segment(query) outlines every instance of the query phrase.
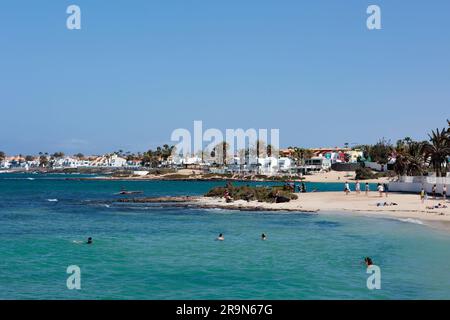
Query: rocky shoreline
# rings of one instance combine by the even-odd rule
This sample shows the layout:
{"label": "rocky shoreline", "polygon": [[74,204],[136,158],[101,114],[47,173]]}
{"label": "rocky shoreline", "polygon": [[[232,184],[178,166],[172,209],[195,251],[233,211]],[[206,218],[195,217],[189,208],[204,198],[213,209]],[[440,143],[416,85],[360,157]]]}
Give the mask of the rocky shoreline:
{"label": "rocky shoreline", "polygon": [[[320,210],[316,210],[296,208],[277,207],[267,206],[268,203],[260,202],[260,205],[247,205],[241,201],[226,203],[224,200],[214,199],[218,202],[212,203],[205,203],[206,197],[190,196],[166,196],[164,197],[156,197],[134,198],[127,198],[117,199],[116,202],[125,203],[158,203],[163,204],[168,207],[186,207],[204,209],[222,209],[244,211],[280,211],[297,212],[314,213]],[[255,203],[255,201],[246,203]],[[223,203],[219,202],[223,201]]]}

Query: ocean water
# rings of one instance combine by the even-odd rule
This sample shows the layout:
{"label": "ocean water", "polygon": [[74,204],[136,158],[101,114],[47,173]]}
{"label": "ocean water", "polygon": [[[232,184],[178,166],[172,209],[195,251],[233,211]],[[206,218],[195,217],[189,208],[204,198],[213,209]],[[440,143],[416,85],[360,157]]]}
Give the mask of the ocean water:
{"label": "ocean water", "polygon": [[[147,181],[141,182],[68,180],[62,175],[21,175],[1,174],[0,179],[0,299],[446,299],[450,298],[450,235],[446,232],[432,229],[415,221],[351,216],[339,213],[322,214],[237,212],[224,210],[207,210],[165,207],[160,205],[116,203],[116,193],[123,187],[129,190],[143,190],[146,196],[177,195],[198,195],[223,182],[191,182]],[[381,290],[368,290],[366,284],[368,276],[363,261],[363,256],[370,256],[381,269]],[[81,270],[81,290],[69,290],[66,285],[68,265],[78,265]],[[308,189],[316,188],[320,191],[343,191],[343,184],[309,184]],[[225,242],[214,241],[219,232],[225,234]],[[82,244],[90,236],[94,238],[94,245]],[[268,241],[260,241],[261,232],[267,233]]]}

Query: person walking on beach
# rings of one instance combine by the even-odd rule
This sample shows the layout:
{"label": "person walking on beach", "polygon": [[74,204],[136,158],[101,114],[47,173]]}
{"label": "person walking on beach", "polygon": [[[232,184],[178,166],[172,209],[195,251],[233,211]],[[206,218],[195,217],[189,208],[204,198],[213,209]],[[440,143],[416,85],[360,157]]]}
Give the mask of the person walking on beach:
{"label": "person walking on beach", "polygon": [[447,188],[445,184],[443,186],[442,196],[443,194],[443,200],[446,201],[446,198]]}
{"label": "person walking on beach", "polygon": [[434,184],[432,188],[432,198],[435,199],[436,199],[436,184]]}
{"label": "person walking on beach", "polygon": [[422,188],[420,192],[420,197],[422,204],[424,203],[425,199],[425,191],[423,187]]}
{"label": "person walking on beach", "polygon": [[383,183],[384,192],[387,199],[388,195],[388,184],[387,183]]}
{"label": "person walking on beach", "polygon": [[355,186],[355,190],[357,194],[360,194],[361,189],[360,188],[360,183],[357,179]]}
{"label": "person walking on beach", "polygon": [[344,189],[345,194],[348,195],[350,192],[350,187],[348,182],[345,182]]}
{"label": "person walking on beach", "polygon": [[379,193],[379,197],[383,197],[382,196],[384,189],[382,184],[380,183],[378,183],[377,188],[377,189]]}
{"label": "person walking on beach", "polygon": [[365,185],[365,194],[367,197],[370,190],[370,187],[368,182],[366,182]]}

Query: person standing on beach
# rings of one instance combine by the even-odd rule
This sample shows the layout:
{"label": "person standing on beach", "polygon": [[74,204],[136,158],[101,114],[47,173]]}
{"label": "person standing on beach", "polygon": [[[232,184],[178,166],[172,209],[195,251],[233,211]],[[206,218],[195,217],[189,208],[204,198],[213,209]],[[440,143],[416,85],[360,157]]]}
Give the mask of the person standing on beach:
{"label": "person standing on beach", "polygon": [[382,184],[380,183],[378,183],[377,188],[377,189],[379,193],[379,197],[383,197],[382,196],[384,189]]}
{"label": "person standing on beach", "polygon": [[344,189],[345,194],[348,195],[350,192],[350,187],[348,182],[345,182]]}
{"label": "person standing on beach", "polygon": [[436,184],[434,184],[432,188],[432,198],[435,199],[436,199]]}
{"label": "person standing on beach", "polygon": [[447,188],[445,184],[443,186],[442,196],[443,194],[443,200],[446,201],[446,198]]}
{"label": "person standing on beach", "polygon": [[383,183],[384,192],[387,199],[388,195],[388,184],[387,183]]}
{"label": "person standing on beach", "polygon": [[366,182],[365,185],[365,194],[367,197],[370,190],[370,187],[368,182]]}
{"label": "person standing on beach", "polygon": [[355,190],[357,194],[360,194],[360,183],[357,179],[355,186]]}
{"label": "person standing on beach", "polygon": [[422,204],[424,203],[425,199],[425,191],[423,187],[422,188],[420,192],[420,197]]}

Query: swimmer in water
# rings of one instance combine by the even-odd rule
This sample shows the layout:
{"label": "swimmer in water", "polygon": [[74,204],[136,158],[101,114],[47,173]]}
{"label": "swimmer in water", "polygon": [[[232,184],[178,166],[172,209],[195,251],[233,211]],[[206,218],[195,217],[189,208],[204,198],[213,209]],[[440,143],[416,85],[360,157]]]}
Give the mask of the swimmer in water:
{"label": "swimmer in water", "polygon": [[367,265],[368,268],[370,266],[373,265],[372,259],[370,257],[366,257],[364,260],[366,265]]}
{"label": "swimmer in water", "polygon": [[217,238],[217,240],[222,241],[224,241],[224,237],[222,233],[221,232]]}
{"label": "swimmer in water", "polygon": [[92,244],[93,243],[92,238],[93,237],[89,237],[87,240],[86,244]]}
{"label": "swimmer in water", "polygon": [[262,232],[261,239],[262,240],[266,240],[267,238],[265,234],[263,233]]}

